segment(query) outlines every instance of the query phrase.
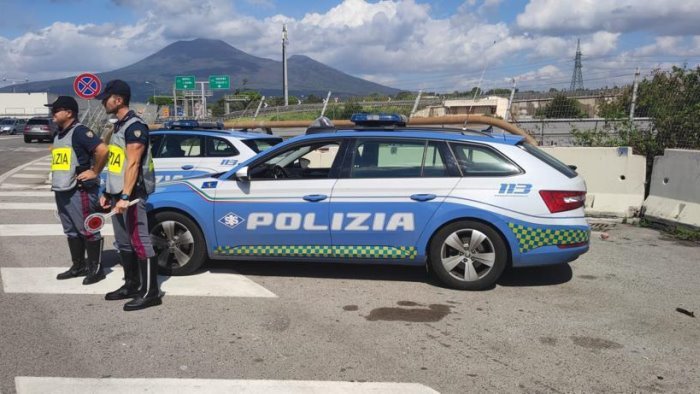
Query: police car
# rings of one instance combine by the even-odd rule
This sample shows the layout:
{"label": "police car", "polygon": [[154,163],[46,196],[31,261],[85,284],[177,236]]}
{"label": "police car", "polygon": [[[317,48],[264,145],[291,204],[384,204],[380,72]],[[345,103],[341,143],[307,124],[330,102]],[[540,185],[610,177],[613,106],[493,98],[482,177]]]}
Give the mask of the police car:
{"label": "police car", "polygon": [[239,260],[289,260],[426,265],[442,284],[455,289],[477,290],[492,287],[507,266],[516,267],[568,263],[588,250],[590,229],[584,217],[585,181],[572,169],[517,136],[444,129],[404,127],[406,118],[363,114],[352,116],[356,126],[345,131],[327,127],[286,141],[223,173],[160,184],[149,198],[152,234],[160,267],[167,274],[186,275],[200,268],[207,258]]}
{"label": "police car", "polygon": [[152,154],[154,163],[156,182],[160,182],[205,174],[227,171],[240,163],[281,142],[282,138],[267,134],[232,130],[211,130],[200,128],[176,128],[157,130],[150,132]]}

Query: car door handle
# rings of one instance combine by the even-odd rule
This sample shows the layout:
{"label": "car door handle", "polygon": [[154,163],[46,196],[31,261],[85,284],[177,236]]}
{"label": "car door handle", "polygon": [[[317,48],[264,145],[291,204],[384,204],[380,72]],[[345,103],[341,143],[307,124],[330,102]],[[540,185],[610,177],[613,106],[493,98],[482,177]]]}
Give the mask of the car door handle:
{"label": "car door handle", "polygon": [[314,194],[310,195],[307,195],[303,196],[303,199],[310,202],[318,202],[327,199],[328,197],[327,195],[319,194]]}
{"label": "car door handle", "polygon": [[411,199],[416,201],[423,202],[432,200],[436,198],[436,195],[432,194],[414,194],[410,196]]}
{"label": "car door handle", "polygon": [[192,165],[183,165],[181,168],[181,169],[186,170],[190,170],[194,168],[194,166]]}

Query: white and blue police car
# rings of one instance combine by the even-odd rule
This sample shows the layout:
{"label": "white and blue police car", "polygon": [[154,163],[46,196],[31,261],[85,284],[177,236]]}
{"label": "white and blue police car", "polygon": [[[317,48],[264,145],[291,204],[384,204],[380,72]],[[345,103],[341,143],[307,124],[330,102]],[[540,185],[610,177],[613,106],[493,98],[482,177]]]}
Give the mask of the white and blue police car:
{"label": "white and blue police car", "polygon": [[405,119],[395,115],[353,115],[354,129],[315,128],[314,133],[290,139],[222,173],[160,184],[148,200],[152,235],[160,267],[165,274],[186,275],[200,268],[206,259],[271,260],[291,260],[426,265],[442,284],[455,289],[477,290],[492,287],[507,266],[517,267],[567,263],[589,250],[590,229],[584,217],[585,182],[573,169],[516,136],[447,129],[405,127]]}
{"label": "white and blue police car", "polygon": [[166,128],[150,132],[151,149],[155,171],[156,182],[160,182],[226,171],[240,163],[281,142],[282,138],[269,134],[250,132],[242,130],[227,130],[210,128],[195,121],[177,121],[168,124]]}
{"label": "white and blue police car", "polygon": [[[198,176],[206,174],[217,173],[229,170],[238,164],[283,141],[281,137],[263,133],[250,132],[246,130],[224,130],[222,124],[213,122],[199,122],[195,120],[180,120],[166,123],[163,129],[154,130],[149,133],[156,183]],[[102,172],[100,176],[103,186],[106,179],[106,172]]]}

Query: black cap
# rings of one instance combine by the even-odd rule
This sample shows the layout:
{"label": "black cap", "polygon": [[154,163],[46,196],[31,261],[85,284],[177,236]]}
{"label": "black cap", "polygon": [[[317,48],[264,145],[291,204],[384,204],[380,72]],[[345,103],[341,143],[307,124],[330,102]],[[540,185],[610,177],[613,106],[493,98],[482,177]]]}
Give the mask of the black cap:
{"label": "black cap", "polygon": [[102,92],[95,97],[96,99],[101,100],[108,98],[112,95],[118,95],[130,100],[131,92],[129,85],[125,82],[121,80],[118,79],[107,82]]}
{"label": "black cap", "polygon": [[60,96],[52,103],[44,105],[53,109],[52,110],[60,108],[70,110],[77,114],[79,110],[77,101],[73,97],[67,96]]}

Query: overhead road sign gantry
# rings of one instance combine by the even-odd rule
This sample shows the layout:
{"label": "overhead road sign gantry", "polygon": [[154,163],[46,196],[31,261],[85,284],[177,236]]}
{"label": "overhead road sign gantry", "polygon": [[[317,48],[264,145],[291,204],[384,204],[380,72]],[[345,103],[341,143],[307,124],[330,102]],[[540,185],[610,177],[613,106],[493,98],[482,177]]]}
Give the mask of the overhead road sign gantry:
{"label": "overhead road sign gantry", "polygon": [[227,75],[210,75],[209,78],[209,85],[210,89],[230,89],[230,77]]}
{"label": "overhead road sign gantry", "polygon": [[194,90],[196,85],[195,78],[195,76],[176,76],[175,79],[175,88],[178,90]]}

